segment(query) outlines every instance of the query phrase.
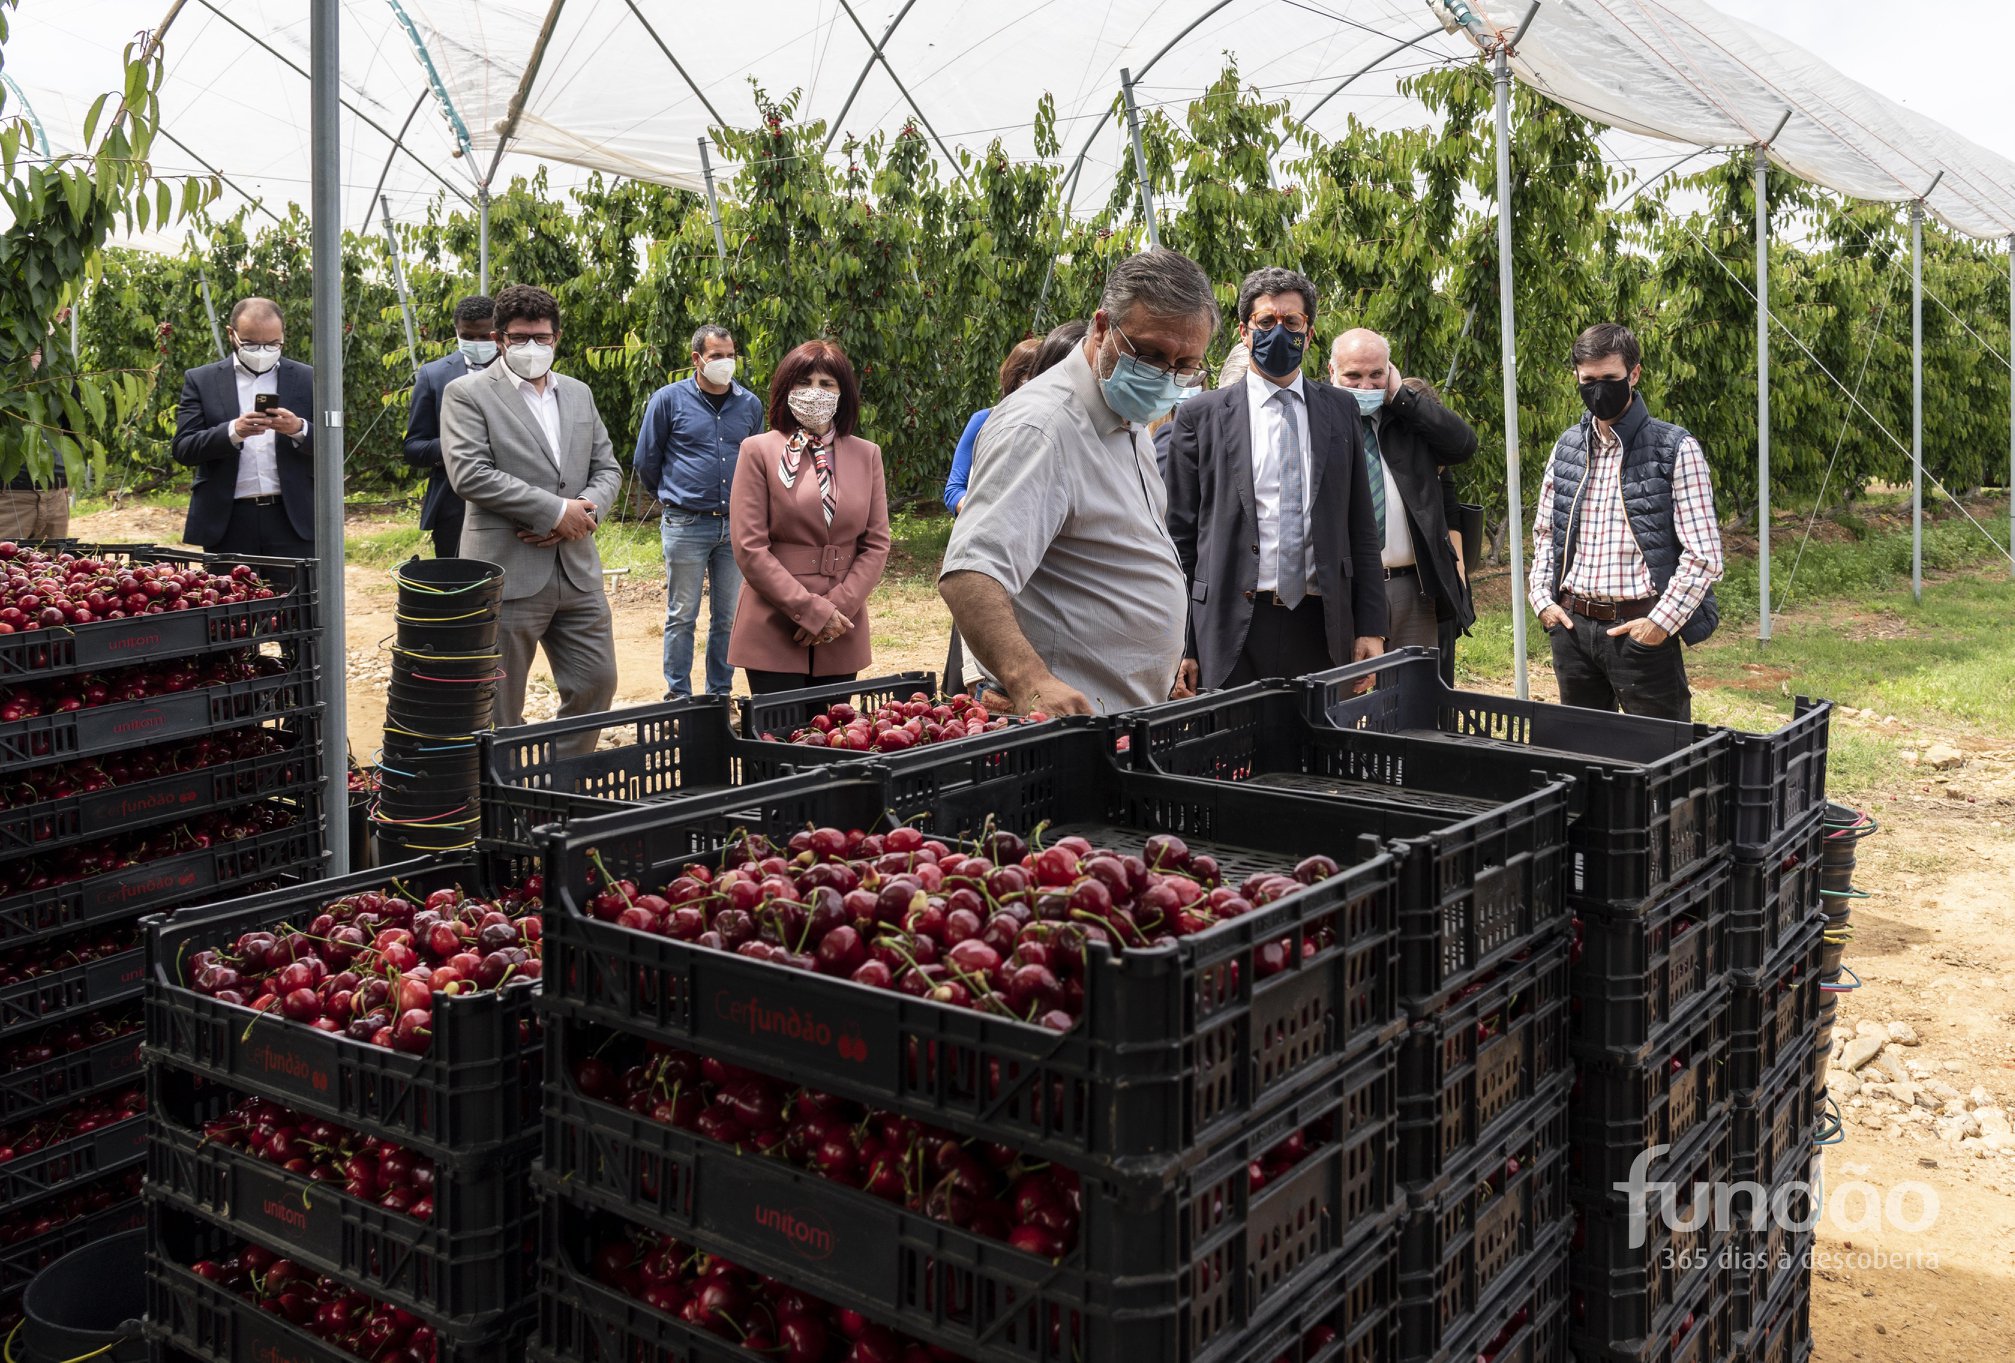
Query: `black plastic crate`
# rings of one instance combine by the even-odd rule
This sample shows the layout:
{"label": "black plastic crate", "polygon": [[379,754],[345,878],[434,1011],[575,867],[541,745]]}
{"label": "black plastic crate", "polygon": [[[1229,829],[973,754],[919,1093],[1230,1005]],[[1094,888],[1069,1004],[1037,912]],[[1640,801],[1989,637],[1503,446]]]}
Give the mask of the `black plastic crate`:
{"label": "black plastic crate", "polygon": [[[1381,746],[1397,761],[1428,747],[1442,754],[1408,768],[1454,771],[1454,783],[1437,783],[1450,794],[1476,796],[1530,788],[1531,772],[1576,779],[1565,876],[1567,893],[1621,903],[1645,901],[1719,853],[1729,835],[1730,740],[1725,730],[1454,690],[1441,684],[1434,653],[1407,648],[1368,662],[1313,675],[1299,684],[1311,721],[1412,741]],[[1375,672],[1376,689],[1353,697],[1351,688]]]}
{"label": "black plastic crate", "polygon": [[1761,852],[1804,817],[1822,815],[1825,809],[1826,769],[1833,702],[1800,697],[1795,700],[1792,720],[1774,732],[1763,734],[1731,731],[1734,818],[1731,838],[1739,853]]}
{"label": "black plastic crate", "polygon": [[1576,1053],[1636,1062],[1663,1048],[1671,1034],[1714,997],[1727,976],[1726,933],[1732,889],[1728,864],[1719,859],[1680,886],[1673,887],[1639,911],[1595,903],[1576,905],[1580,947],[1573,974],[1572,1037]]}
{"label": "black plastic crate", "polygon": [[1665,1186],[1649,1190],[1639,1206],[1606,1200],[1577,1203],[1575,1237],[1570,1254],[1572,1292],[1569,1307],[1572,1332],[1592,1342],[1624,1349],[1656,1332],[1675,1303],[1690,1298],[1700,1279],[1731,1273],[1729,1229],[1717,1220],[1715,1200],[1730,1178],[1730,1143],[1725,1123],[1710,1140],[1700,1143],[1664,1171]]}
{"label": "black plastic crate", "polygon": [[[149,1228],[147,1263],[147,1333],[158,1349],[176,1351],[204,1363],[358,1363],[358,1357],[190,1270],[192,1264],[230,1251],[244,1237],[149,1195],[146,1208]],[[508,1315],[464,1326],[435,1324],[437,1363],[494,1363],[520,1357],[533,1320],[530,1300]]]}
{"label": "black plastic crate", "polygon": [[863,711],[906,699],[918,692],[936,696],[939,682],[935,673],[927,671],[909,671],[872,677],[842,680],[810,687],[747,697],[740,701],[739,733],[746,739],[764,741],[787,740],[789,733],[808,724],[813,715],[826,712],[835,703],[847,703]]}
{"label": "black plastic crate", "polygon": [[1812,1272],[1816,1224],[1820,1213],[1815,1186],[1804,1177],[1811,1164],[1810,1151],[1796,1177],[1768,1188],[1738,1189],[1733,1203],[1738,1221],[1730,1251],[1733,1262],[1736,1300],[1735,1321],[1737,1330],[1750,1333],[1769,1321],[1773,1304],[1782,1306],[1794,1283],[1808,1283]]}
{"label": "black plastic crate", "polygon": [[[922,767],[898,783],[885,768],[850,767],[568,825],[548,840],[544,997],[572,1015],[713,1055],[1093,1171],[1162,1183],[1307,1079],[1378,1040],[1397,1024],[1393,858],[1371,841],[1344,838],[1328,802],[1245,786],[1123,772],[1109,762],[1107,734],[1092,724],[1064,721],[1010,737],[985,757],[947,758],[946,787],[919,795],[936,770]],[[1308,853],[1329,852],[1345,867],[1338,875],[1177,943],[1112,955],[1096,943],[1087,951],[1084,1017],[1066,1034],[621,928],[589,918],[581,905],[601,881],[588,860],[592,851],[611,874],[662,886],[686,860],[707,860],[750,830],[787,834],[812,823],[869,829],[913,818],[946,839],[985,828],[997,813],[1004,827],[1132,841],[1152,832],[1177,833],[1235,877],[1262,866],[1288,868]],[[1287,968],[1261,979],[1258,954],[1287,944]]]}
{"label": "black plastic crate", "polygon": [[[132,1030],[91,1042],[79,1049],[61,1052],[38,1063],[19,1065],[0,1073],[0,1124],[11,1125],[95,1091],[135,1078],[140,1072],[141,1031],[136,1025]],[[123,1008],[121,1021],[138,1021],[138,1007]],[[32,1035],[23,1040],[34,1042]]]}
{"label": "black plastic crate", "polygon": [[1786,1053],[1758,1088],[1735,1091],[1731,1106],[1735,1178],[1769,1188],[1803,1177],[1811,1157],[1818,1118],[1818,1099],[1809,1075],[1809,1058],[1801,1049]]}
{"label": "black plastic crate", "polygon": [[0,1247],[0,1316],[14,1305],[13,1299],[34,1277],[60,1257],[87,1244],[123,1232],[135,1230],[144,1224],[144,1212],[136,1198],[122,1196],[117,1204],[89,1214],[34,1236]]}
{"label": "black plastic crate", "polygon": [[[577,1060],[606,1050],[607,1032],[550,1019],[543,1188],[548,1192],[676,1237],[965,1354],[982,1348],[991,1359],[1048,1359],[1049,1320],[1079,1320],[1085,1356],[1162,1358],[1209,1350],[1336,1266],[1336,1255],[1395,1213],[1396,1053],[1388,1043],[1218,1146],[1165,1197],[1136,1202],[1096,1179],[1082,1181],[1079,1242],[1058,1261],[1046,1260],[750,1150],[739,1150],[580,1094],[570,1078]],[[1297,1130],[1310,1135],[1308,1156],[1253,1193],[1248,1167]]]}
{"label": "black plastic crate", "polygon": [[519,1306],[533,1286],[536,1230],[530,1193],[530,1167],[538,1145],[536,1135],[487,1162],[437,1174],[431,1187],[434,1214],[426,1221],[355,1198],[336,1182],[318,1182],[204,1136],[205,1123],[222,1115],[246,1096],[171,1070],[155,1070],[150,1088],[151,1138],[147,1159],[150,1194],[323,1273],[353,1281],[361,1291],[431,1318],[468,1322]]}
{"label": "black plastic crate", "polygon": [[[1426,1344],[1403,1337],[1395,1357],[1413,1363],[1473,1363],[1487,1358],[1491,1363],[1560,1363],[1566,1352],[1569,1224],[1561,1223],[1546,1229],[1533,1252],[1502,1275],[1489,1299],[1446,1333],[1454,1342],[1428,1353]],[[1352,1363],[1380,1363],[1377,1355],[1352,1356]]]}
{"label": "black plastic crate", "polygon": [[317,710],[321,703],[319,671],[312,659],[312,639],[283,644],[286,671],[238,682],[200,688],[144,699],[26,718],[0,726],[0,773],[11,773],[42,765],[133,747],[189,738]]}
{"label": "black plastic crate", "polygon": [[143,1114],[76,1135],[0,1164],[0,1210],[4,1210],[129,1166],[145,1158],[148,1120]]}
{"label": "black plastic crate", "polygon": [[[1663,1178],[1662,1169],[1684,1163],[1693,1146],[1722,1132],[1730,1099],[1728,1010],[1719,1003],[1727,996],[1718,990],[1716,1001],[1706,1005],[1663,1052],[1636,1063],[1583,1060],[1569,1105],[1572,1122],[1571,1183],[1578,1195],[1609,1199],[1638,1167],[1649,1180]],[[1639,1164],[1638,1160],[1656,1146],[1666,1153]]]}
{"label": "black plastic crate", "polygon": [[1733,901],[1729,929],[1729,964],[1732,969],[1757,971],[1776,958],[1825,905],[1821,888],[1826,829],[1819,813],[1800,819],[1767,850],[1736,855],[1732,864]]}
{"label": "black plastic crate", "polygon": [[227,896],[237,887],[318,865],[324,849],[320,793],[303,789],[291,804],[296,817],[290,825],[246,838],[131,866],[80,881],[27,892],[0,900],[0,949],[10,949],[65,933],[81,931],[162,908],[170,911]]}
{"label": "black plastic crate", "polygon": [[[1043,1334],[1037,1354],[995,1340],[955,1350],[973,1363],[1006,1363],[1032,1357],[1043,1363],[1079,1363],[1092,1359],[1153,1358],[1155,1363],[1264,1362],[1285,1358],[1302,1363],[1380,1363],[1389,1358],[1397,1289],[1395,1231],[1389,1220],[1355,1250],[1327,1261],[1324,1272],[1310,1274],[1303,1290],[1284,1296],[1261,1322],[1246,1330],[1202,1339],[1179,1338],[1169,1352],[1141,1356],[1101,1352],[1095,1341],[1079,1337],[1078,1321],[1059,1316]],[[642,1360],[675,1360],[679,1363],[745,1363],[749,1356],[732,1339],[702,1332],[593,1279],[589,1251],[593,1234],[618,1223],[586,1215],[564,1198],[548,1197],[539,1301],[540,1327],[529,1357],[559,1363],[638,1363]],[[1337,1335],[1332,1343],[1314,1345],[1315,1331],[1325,1328]],[[879,1323],[891,1321],[885,1308],[869,1315]],[[1140,1320],[1134,1326],[1145,1335],[1154,1323]]]}
{"label": "black plastic crate", "polygon": [[106,545],[79,543],[63,546],[71,555],[125,565],[164,564],[183,570],[198,567],[225,573],[240,563],[253,567],[274,595],[269,599],[193,607],[136,617],[20,632],[0,638],[0,682],[42,680],[76,673],[206,653],[306,635],[319,627],[317,561],[204,554],[149,545]]}
{"label": "black plastic crate", "polygon": [[275,796],[293,795],[316,788],[322,776],[318,723],[298,722],[282,735],[288,746],[286,750],[89,792],[34,801],[0,811],[0,859],[41,852],[153,825],[178,821]]}
{"label": "black plastic crate", "polygon": [[1730,1084],[1733,1091],[1754,1089],[1763,1083],[1764,1077],[1795,1056],[1809,1058],[1812,1038],[1817,1029],[1822,994],[1820,965],[1824,919],[1814,919],[1786,946],[1770,967],[1760,972],[1735,972],[1730,990]]}
{"label": "black plastic crate", "polygon": [[[1254,783],[1329,797],[1350,809],[1401,807],[1419,813],[1439,812],[1445,823],[1433,833],[1404,837],[1394,851],[1400,858],[1401,998],[1416,1017],[1436,1011],[1447,995],[1525,946],[1565,918],[1563,865],[1573,778],[1547,782],[1515,755],[1479,778],[1479,755],[1452,747],[1314,723],[1305,716],[1300,690],[1262,683],[1135,713],[1122,722],[1132,766],[1169,775]],[[1457,798],[1439,799],[1433,791],[1467,790]]]}
{"label": "black plastic crate", "polygon": [[1551,1100],[1553,1081],[1569,1073],[1569,940],[1563,932],[1532,949],[1526,959],[1507,962],[1492,978],[1455,997],[1437,1016],[1415,1025],[1403,1040],[1401,1055],[1401,1177],[1410,1188],[1435,1185],[1468,1160],[1471,1151],[1494,1140],[1500,1131],[1531,1116],[1534,1103]]}
{"label": "black plastic crate", "polygon": [[445,1168],[486,1158],[516,1145],[537,1118],[540,1061],[533,1006],[536,980],[434,1002],[433,1037],[425,1054],[399,1053],[202,995],[183,985],[180,962],[193,951],[228,944],[241,933],[290,921],[305,924],[324,903],[355,891],[383,889],[395,882],[416,893],[458,884],[474,892],[492,892],[532,874],[532,865],[493,855],[423,859],[340,878],[309,882],[172,917],[147,919],[147,1062],[172,1065],[425,1152]]}
{"label": "black plastic crate", "polygon": [[[1811,1318],[1811,1278],[1809,1263],[1794,1256],[1772,1286],[1771,1294],[1758,1305],[1744,1344],[1743,1363],[1801,1363],[1813,1353]],[[1810,1255],[1811,1237],[1808,1231],[1802,1237],[1806,1256]]]}
{"label": "black plastic crate", "polygon": [[1520,1272],[1538,1255],[1558,1252],[1557,1229],[1567,1223],[1567,1076],[1561,1075],[1528,1105],[1525,1116],[1474,1147],[1467,1158],[1433,1189],[1412,1193],[1402,1233],[1401,1316],[1407,1355],[1436,1355],[1456,1343],[1472,1321],[1505,1294],[1505,1285],[1524,1282]]}
{"label": "black plastic crate", "polygon": [[1604,1342],[1570,1331],[1568,1345],[1569,1357],[1577,1363],[1726,1363],[1741,1341],[1734,1328],[1734,1298],[1731,1272],[1726,1255],[1712,1254],[1706,1271],[1697,1273],[1679,1286],[1673,1301],[1643,1337]]}
{"label": "black plastic crate", "polygon": [[[24,1031],[58,1022],[141,996],[146,976],[146,952],[137,942],[133,949],[82,963],[60,964],[42,976],[0,988],[0,1035],[11,1037]],[[65,955],[61,944],[50,944],[50,955],[59,963]]]}

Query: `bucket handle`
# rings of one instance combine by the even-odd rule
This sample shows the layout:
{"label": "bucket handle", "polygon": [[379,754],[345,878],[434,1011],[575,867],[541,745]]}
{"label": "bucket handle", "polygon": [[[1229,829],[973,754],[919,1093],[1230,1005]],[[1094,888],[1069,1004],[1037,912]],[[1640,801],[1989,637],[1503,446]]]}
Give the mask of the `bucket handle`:
{"label": "bucket handle", "polygon": [[[87,1363],[87,1360],[96,1359],[130,1341],[123,1337],[96,1349],[68,1360],[62,1363]],[[4,1353],[5,1363],[21,1363],[14,1351],[14,1342],[26,1321],[18,1321],[9,1332],[3,1346],[0,1346],[0,1353]]]}
{"label": "bucket handle", "polygon": [[1820,983],[1822,992],[1836,993],[1851,992],[1861,987],[1863,983],[1853,969],[1843,963],[1840,968],[1843,973],[1852,978],[1853,983],[1847,985]]}

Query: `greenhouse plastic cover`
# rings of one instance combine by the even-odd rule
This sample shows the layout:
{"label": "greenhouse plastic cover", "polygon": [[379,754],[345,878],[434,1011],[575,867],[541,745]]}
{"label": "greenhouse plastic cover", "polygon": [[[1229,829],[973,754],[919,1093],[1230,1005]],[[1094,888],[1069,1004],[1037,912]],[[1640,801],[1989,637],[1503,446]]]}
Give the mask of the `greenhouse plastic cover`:
{"label": "greenhouse plastic cover", "polygon": [[[979,152],[998,138],[1012,157],[1034,156],[1033,116],[1040,96],[1053,96],[1064,161],[1085,160],[1073,197],[1079,212],[1103,202],[1126,151],[1124,122],[1111,117],[1123,67],[1132,70],[1141,107],[1175,116],[1235,58],[1243,84],[1287,105],[1317,135],[1334,135],[1353,117],[1376,126],[1419,125],[1427,113],[1399,89],[1404,77],[1431,65],[1470,60],[1523,17],[1526,0],[1449,0],[1467,24],[1418,0],[769,0],[754,4],[643,0],[343,0],[341,57],[346,101],[342,172],[346,226],[371,222],[380,184],[396,217],[413,218],[443,191],[473,201],[549,16],[553,29],[499,168],[497,183],[546,162],[558,185],[591,170],[699,189],[699,141],[712,126],[753,124],[752,80],[776,99],[800,90],[799,117],[826,120],[842,137],[894,131],[914,116],[941,148]],[[1838,73],[1791,43],[1725,16],[1699,0],[1546,0],[1513,56],[1518,78],[1562,104],[1626,132],[1700,145],[1753,145],[1792,112],[1770,155],[1788,171],[1859,198],[1908,202],[1940,176],[1925,205],[1955,230],[1990,238],[2015,231],[2015,164]],[[179,170],[211,165],[231,177],[234,192],[281,203],[308,198],[308,6],[301,0],[186,0],[166,40],[163,127],[180,145],[159,149],[156,163]],[[158,25],[167,0],[71,0],[17,18],[8,67],[63,147],[97,92],[117,84],[116,49],[133,32]],[[66,28],[82,60],[33,62],[36,23]],[[715,149],[716,176],[734,172]]]}

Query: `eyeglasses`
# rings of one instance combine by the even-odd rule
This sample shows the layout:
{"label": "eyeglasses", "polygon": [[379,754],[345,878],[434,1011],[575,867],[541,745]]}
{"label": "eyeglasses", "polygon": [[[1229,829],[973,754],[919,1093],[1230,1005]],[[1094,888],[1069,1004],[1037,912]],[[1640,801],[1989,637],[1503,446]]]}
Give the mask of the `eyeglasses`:
{"label": "eyeglasses", "polygon": [[1171,378],[1179,388],[1194,388],[1203,384],[1207,377],[1208,370],[1201,365],[1182,368],[1146,359],[1140,355],[1136,346],[1116,324],[1112,329],[1124,344],[1129,354],[1145,367]]}
{"label": "eyeglasses", "polygon": [[556,343],[556,334],[550,331],[531,335],[506,333],[504,338],[507,345],[514,346],[525,344],[535,344],[550,347]]}
{"label": "eyeglasses", "polygon": [[1284,326],[1291,334],[1306,334],[1310,328],[1307,318],[1299,315],[1278,318],[1256,313],[1247,324],[1252,331],[1268,331],[1277,326]]}

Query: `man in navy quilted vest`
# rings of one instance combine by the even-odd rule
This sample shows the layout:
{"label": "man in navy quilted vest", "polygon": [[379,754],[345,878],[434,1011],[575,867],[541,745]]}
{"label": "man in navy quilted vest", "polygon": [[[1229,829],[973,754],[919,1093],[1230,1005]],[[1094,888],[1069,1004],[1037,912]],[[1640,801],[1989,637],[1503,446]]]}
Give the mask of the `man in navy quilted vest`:
{"label": "man in navy quilted vest", "polygon": [[1680,643],[1699,645],[1719,623],[1712,586],[1723,573],[1723,556],[1707,465],[1699,442],[1682,427],[1654,419],[1637,390],[1641,372],[1639,343],[1626,326],[1605,322],[1586,329],[1574,343],[1571,358],[1587,415],[1561,436],[1550,457],[1537,505],[1529,596],[1549,640],[1562,704],[1675,720],[1690,720],[1692,707]]}

